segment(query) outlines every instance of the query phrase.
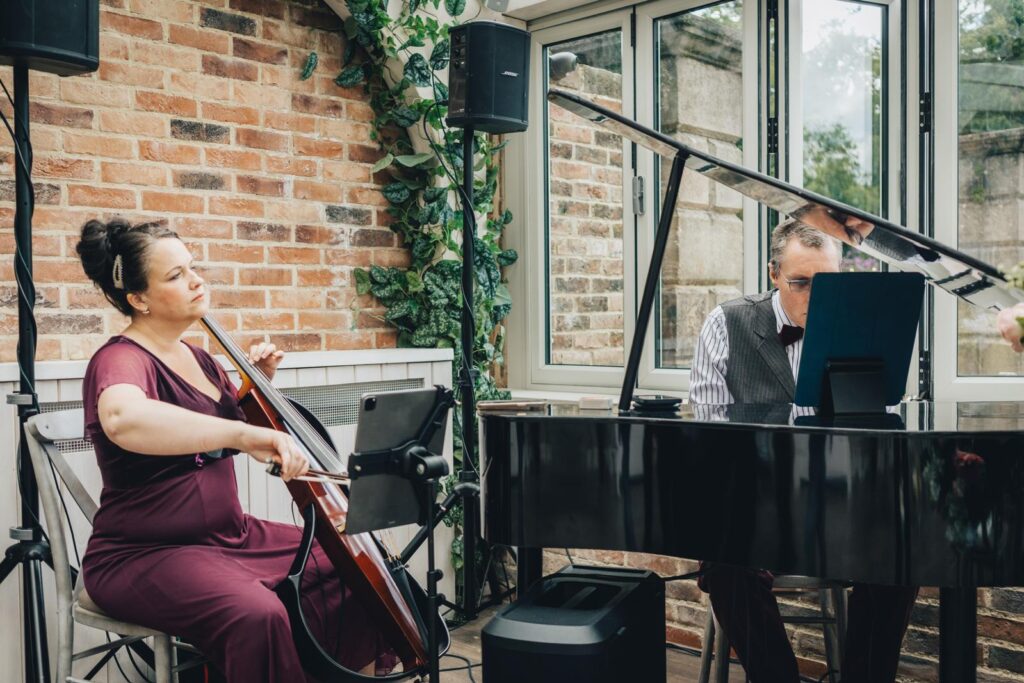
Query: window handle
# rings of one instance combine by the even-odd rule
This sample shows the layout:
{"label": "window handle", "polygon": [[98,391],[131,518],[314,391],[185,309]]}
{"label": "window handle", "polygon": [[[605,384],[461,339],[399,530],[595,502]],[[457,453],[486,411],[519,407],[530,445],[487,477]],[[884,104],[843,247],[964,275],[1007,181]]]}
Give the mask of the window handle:
{"label": "window handle", "polygon": [[645,182],[643,176],[634,176],[632,179],[632,191],[633,213],[638,216],[644,215],[645,211]]}

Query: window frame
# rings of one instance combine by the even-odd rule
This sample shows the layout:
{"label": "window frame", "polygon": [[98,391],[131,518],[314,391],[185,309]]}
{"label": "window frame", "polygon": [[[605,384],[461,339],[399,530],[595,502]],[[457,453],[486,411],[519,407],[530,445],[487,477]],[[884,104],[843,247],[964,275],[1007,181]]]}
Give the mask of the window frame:
{"label": "window frame", "polygon": [[[654,19],[712,4],[705,0],[656,0],[644,3],[626,0],[612,0],[530,21],[531,54],[530,129],[512,139],[506,151],[504,185],[507,202],[525,229],[511,230],[504,235],[507,244],[521,253],[519,265],[510,271],[509,286],[514,304],[509,318],[506,354],[510,388],[525,390],[616,393],[621,387],[624,367],[550,365],[546,361],[549,342],[546,299],[547,256],[546,193],[547,154],[543,56],[545,46],[619,27],[623,36],[623,111],[646,125],[653,125],[655,104],[653,88],[636,89],[646,76],[653,83]],[[917,27],[917,4],[909,0],[850,0],[888,8],[885,134],[887,214],[899,223],[915,228],[918,218],[917,189],[927,184],[906,169],[917,169],[919,145],[917,88],[920,78],[915,61],[905,56],[917,54],[917,35],[905,27]],[[637,148],[635,172],[630,170],[631,145],[623,141],[623,278],[624,364],[634,335],[637,302],[646,274],[656,225],[652,198],[658,189],[653,153]],[[768,46],[766,0],[744,1],[744,97],[743,130],[744,144],[743,165],[761,170],[767,167]],[[777,70],[779,95],[779,170],[786,178],[793,156],[788,128],[791,112],[789,93],[799,91],[788,72],[792,56],[788,32],[800,28],[790,13],[790,0],[778,0],[780,7],[777,29],[780,42]],[[743,265],[743,292],[764,291],[767,287],[767,210],[744,198]],[[638,390],[656,390],[682,395],[688,392],[690,369],[655,368],[655,344],[653,315],[638,373]],[[646,180],[646,212],[637,218],[630,209],[632,175],[643,175]],[[918,382],[918,364],[912,363],[907,392],[913,394]],[[631,16],[635,16],[635,46],[630,46]],[[545,174],[528,172],[543,167]]]}
{"label": "window frame", "polygon": [[[509,326],[508,349],[510,386],[528,389],[546,389],[554,386],[570,391],[620,387],[624,376],[625,354],[622,367],[556,365],[547,362],[550,312],[547,305],[548,248],[547,221],[548,206],[547,185],[548,157],[544,50],[550,45],[618,29],[622,31],[623,113],[633,118],[634,84],[633,49],[630,42],[632,9],[626,8],[535,31],[531,35],[530,84],[530,128],[509,147],[506,186],[510,206],[519,207],[519,215],[527,217],[520,224],[537,228],[518,231],[512,246],[520,251],[523,268],[511,278],[510,289],[514,302],[525,302],[517,307],[514,303]],[[628,237],[633,231],[633,215],[623,210],[623,299],[624,343],[627,351],[635,324],[635,282],[633,242]],[[623,199],[630,197],[630,143],[623,139]],[[529,173],[529,169],[544,169],[543,173]]]}
{"label": "window frame", "polygon": [[[933,106],[934,152],[934,190],[931,194],[934,235],[937,240],[955,247],[959,244],[959,99],[959,0],[948,3],[939,3],[931,9],[934,26],[933,55],[934,74],[957,74],[954,78],[934,78]],[[974,401],[998,401],[1017,400],[1024,392],[1024,376],[960,376],[958,366],[959,333],[957,327],[957,298],[942,292],[934,296],[934,395],[937,400]],[[956,169],[955,173],[943,173],[940,169]],[[992,335],[998,334],[993,326]]]}
{"label": "window frame", "polygon": [[[749,168],[759,168],[762,139],[758,129],[758,120],[761,106],[759,60],[761,30],[758,0],[743,0],[743,21],[742,89],[743,93],[742,133],[745,142],[742,163]],[[637,83],[655,83],[655,71],[658,67],[654,27],[657,20],[677,14],[700,9],[710,4],[705,0],[656,0],[637,7],[637,55],[648,54],[650,59],[637,59]],[[637,150],[637,175],[645,177],[648,201],[644,215],[638,217],[636,235],[638,260],[637,271],[638,285],[646,280],[660,211],[655,210],[661,199],[659,173],[655,153],[641,148]],[[662,390],[677,393],[688,393],[691,372],[690,368],[673,368],[657,367],[655,327],[658,317],[656,308],[652,315],[642,355],[638,376],[638,388],[642,390]],[[756,292],[758,287],[759,239],[759,209],[756,202],[743,197],[743,261],[741,291],[745,294]],[[649,127],[655,128],[656,108],[655,87],[639,90],[637,96],[637,120]],[[684,174],[684,183],[692,172],[687,170]]]}

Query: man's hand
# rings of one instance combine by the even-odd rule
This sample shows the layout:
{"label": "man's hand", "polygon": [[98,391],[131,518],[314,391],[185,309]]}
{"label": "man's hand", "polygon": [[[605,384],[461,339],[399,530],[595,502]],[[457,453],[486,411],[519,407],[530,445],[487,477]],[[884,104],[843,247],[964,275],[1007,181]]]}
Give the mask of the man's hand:
{"label": "man's hand", "polygon": [[1024,326],[1022,326],[1022,319],[1024,319],[1024,303],[1019,303],[1011,308],[1005,309],[998,314],[997,321],[997,326],[1001,335],[1011,346],[1018,353],[1024,351],[1024,346],[1021,341],[1024,331]]}
{"label": "man's hand", "polygon": [[852,216],[845,216],[842,223],[822,205],[814,205],[806,211],[799,213],[799,220],[839,240],[852,246],[859,246],[874,229],[875,225]]}
{"label": "man's hand", "polygon": [[284,358],[285,352],[277,349],[273,343],[266,342],[262,342],[251,346],[249,353],[249,360],[259,369],[265,374],[268,379],[273,379],[277,368],[280,363]]}

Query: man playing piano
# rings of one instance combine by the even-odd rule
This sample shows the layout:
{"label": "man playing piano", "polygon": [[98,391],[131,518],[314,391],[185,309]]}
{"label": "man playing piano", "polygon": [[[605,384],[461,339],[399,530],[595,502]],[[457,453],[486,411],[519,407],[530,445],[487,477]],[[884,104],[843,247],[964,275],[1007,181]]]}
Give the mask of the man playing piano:
{"label": "man playing piano", "polygon": [[[793,402],[812,279],[817,272],[838,272],[841,258],[841,244],[816,229],[792,218],[777,225],[771,236],[769,274],[774,290],[761,294],[742,297],[717,306],[709,315],[700,332],[692,370],[689,399],[692,404],[709,405],[738,403],[785,404]],[[727,565],[704,563],[700,585],[709,595],[714,612],[753,683],[794,683],[799,680],[797,663],[771,590],[771,573]],[[917,592],[917,588],[855,585],[850,595],[842,683],[884,683],[895,679],[901,644]]]}

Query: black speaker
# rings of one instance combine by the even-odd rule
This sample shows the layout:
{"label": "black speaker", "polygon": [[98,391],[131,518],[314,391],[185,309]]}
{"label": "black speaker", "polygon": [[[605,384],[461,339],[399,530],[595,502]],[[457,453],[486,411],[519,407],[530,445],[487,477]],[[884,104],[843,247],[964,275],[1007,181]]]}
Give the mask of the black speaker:
{"label": "black speaker", "polygon": [[562,683],[569,681],[592,683],[621,683],[628,680],[643,683],[666,683],[665,631],[665,583],[653,572],[643,570],[575,565],[537,583],[518,601],[501,610],[482,630],[482,671],[484,683]]}
{"label": "black speaker", "polygon": [[63,76],[79,74],[96,70],[99,64],[99,0],[0,0],[0,65],[24,64],[30,69],[54,73]]}
{"label": "black speaker", "polygon": [[448,125],[461,128],[471,127],[488,133],[505,133],[526,131],[528,124],[528,89],[530,34],[520,29],[500,23],[479,21],[453,27],[450,33],[449,96]]}

